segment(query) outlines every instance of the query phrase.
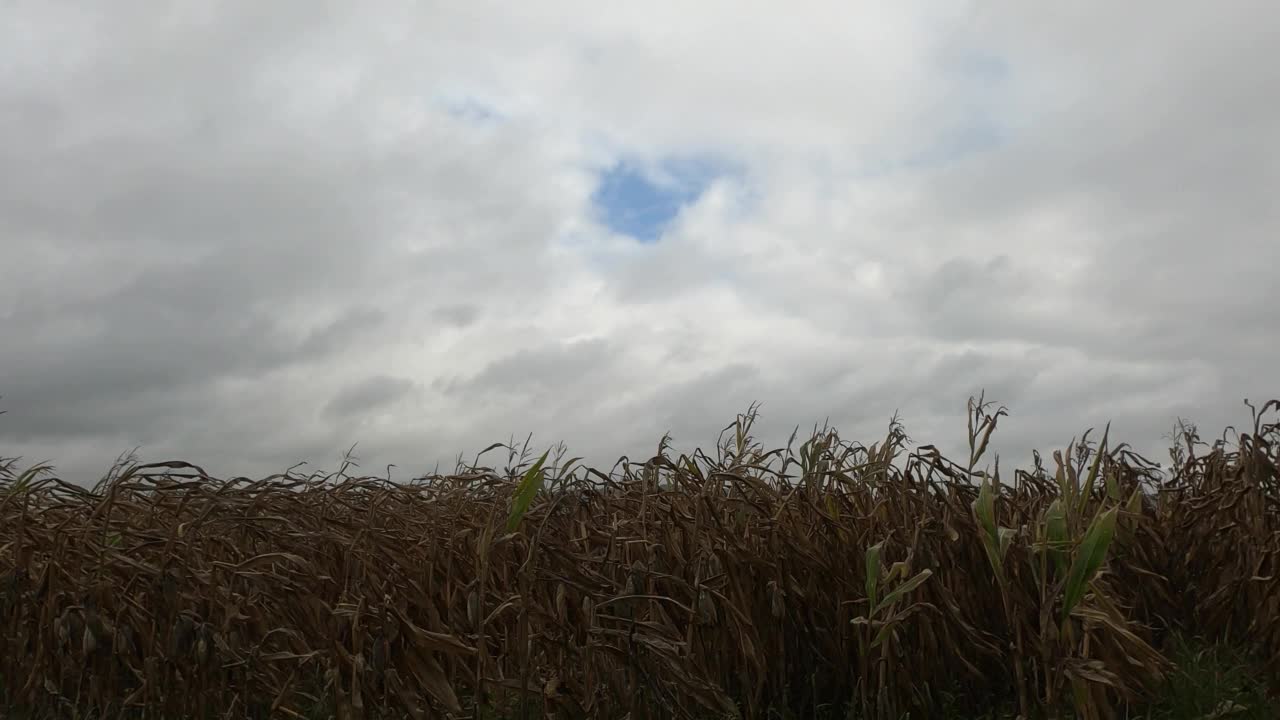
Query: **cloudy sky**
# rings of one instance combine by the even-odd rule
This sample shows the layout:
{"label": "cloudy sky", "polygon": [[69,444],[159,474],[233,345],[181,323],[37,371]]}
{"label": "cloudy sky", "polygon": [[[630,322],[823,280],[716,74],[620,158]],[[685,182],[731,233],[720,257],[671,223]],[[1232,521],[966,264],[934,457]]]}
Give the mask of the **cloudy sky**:
{"label": "cloudy sky", "polygon": [[65,478],[93,482],[121,452],[139,446],[142,459],[189,458],[221,476],[275,472],[300,461],[331,470],[354,442],[364,471],[407,477],[530,431],[539,449],[560,439],[597,466],[650,453],[667,430],[682,448],[710,445],[733,416],[759,400],[765,441],[828,419],[847,435],[872,442],[897,409],[915,441],[961,447],[966,399],[983,388],[1012,412],[996,439],[1007,465],[1104,423],[1139,448],[1160,448],[1179,415],[1214,430],[1249,417],[1242,402],[1280,395],[1274,367],[1280,344],[1280,61],[1280,11],[1273,1],[1040,3],[1021,0],[835,3],[337,2],[101,3],[18,0],[0,15],[0,371],[0,454],[55,462]]}

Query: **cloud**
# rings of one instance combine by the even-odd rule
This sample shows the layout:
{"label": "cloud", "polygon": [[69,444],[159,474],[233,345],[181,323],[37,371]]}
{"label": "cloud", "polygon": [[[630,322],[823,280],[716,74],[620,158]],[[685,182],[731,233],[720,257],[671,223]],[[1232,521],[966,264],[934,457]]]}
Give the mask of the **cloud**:
{"label": "cloud", "polygon": [[436,309],[435,316],[445,323],[451,326],[462,328],[472,325],[481,317],[482,312],[481,308],[473,304],[458,303],[446,305]]}
{"label": "cloud", "polygon": [[542,347],[520,350],[491,362],[473,376],[462,381],[448,383],[448,393],[477,394],[489,393],[506,394],[536,393],[541,390],[556,389],[587,381],[594,376],[607,375],[618,356],[618,349],[612,347],[606,342],[597,339],[547,345]]}
{"label": "cloud", "polygon": [[383,375],[377,375],[351,385],[339,391],[325,407],[325,412],[338,417],[345,417],[369,412],[380,409],[406,397],[414,390],[414,381],[404,378],[396,378]]}
{"label": "cloud", "polygon": [[120,452],[139,444],[144,458],[186,457],[224,475],[273,473],[301,460],[333,465],[354,442],[368,470],[393,463],[410,475],[513,436],[565,442],[598,465],[649,452],[669,429],[682,447],[709,444],[736,413],[761,400],[761,431],[771,443],[826,419],[855,436],[875,439],[898,410],[914,439],[960,449],[965,398],[982,389],[1011,408],[995,447],[1016,462],[1111,420],[1115,435],[1153,452],[1179,415],[1213,428],[1246,417],[1241,400],[1273,396],[1276,325],[1280,159],[1280,71],[1269,55],[1280,18],[1265,2],[1219,6],[1079,3],[1045,14],[1019,3],[948,0],[922,5],[802,3],[786,11],[745,13],[734,3],[664,4],[583,13],[579,2],[420,8],[384,2],[354,9],[296,2],[94,8],[28,4],[0,20],[0,397],[0,454],[54,460],[67,478],[93,481]]}
{"label": "cloud", "polygon": [[646,242],[655,242],[685,207],[696,202],[714,179],[726,170],[707,159],[669,158],[652,168],[636,168],[620,162],[602,173],[592,200],[602,217],[603,224],[613,231]]}

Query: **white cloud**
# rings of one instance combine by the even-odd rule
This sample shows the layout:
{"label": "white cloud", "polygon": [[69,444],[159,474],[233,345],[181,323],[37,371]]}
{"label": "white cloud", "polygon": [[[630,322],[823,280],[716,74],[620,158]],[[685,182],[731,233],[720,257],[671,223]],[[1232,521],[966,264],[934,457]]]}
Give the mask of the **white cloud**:
{"label": "white cloud", "polygon": [[[1280,74],[1269,54],[1280,16],[1268,3],[1079,5],[1042,12],[1017,2],[868,3],[599,5],[470,3],[426,9],[410,4],[223,3],[159,12],[144,2],[101,9],[28,3],[0,19],[0,244],[7,271],[0,286],[0,453],[54,459],[69,476],[86,479],[138,442],[145,457],[188,457],[222,474],[273,472],[303,459],[327,466],[357,440],[367,470],[395,462],[406,475],[529,430],[609,466],[618,453],[648,453],[667,429],[683,444],[708,444],[736,412],[761,399],[771,438],[824,419],[873,438],[899,408],[914,438],[952,448],[962,439],[964,399],[983,387],[1014,410],[999,442],[1019,458],[1112,419],[1121,437],[1150,449],[1180,413],[1214,426],[1244,417],[1240,400],[1276,393],[1269,360],[1280,347],[1273,268],[1279,258]],[[599,225],[590,202],[599,173],[621,158],[659,168],[666,159],[705,155],[732,163],[655,245],[640,245]]]}

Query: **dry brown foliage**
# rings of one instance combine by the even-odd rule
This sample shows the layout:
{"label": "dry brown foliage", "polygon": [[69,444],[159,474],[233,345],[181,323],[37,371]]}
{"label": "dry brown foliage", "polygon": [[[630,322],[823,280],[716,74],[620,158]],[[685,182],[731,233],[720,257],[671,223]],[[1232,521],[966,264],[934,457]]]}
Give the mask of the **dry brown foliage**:
{"label": "dry brown foliage", "polygon": [[[340,718],[462,716],[524,699],[524,713],[565,717],[761,717],[769,706],[809,717],[826,708],[849,706],[866,718],[925,717],[945,699],[974,707],[1013,691],[1025,715],[1075,706],[1081,717],[1113,717],[1157,684],[1170,665],[1158,650],[1161,635],[1175,628],[1252,644],[1280,677],[1280,424],[1265,422],[1275,400],[1254,413],[1251,431],[1207,445],[1185,426],[1166,474],[1124,447],[1081,441],[1009,479],[978,465],[1002,412],[979,400],[970,403],[970,457],[951,463],[929,445],[912,450],[899,424],[871,447],[845,442],[825,428],[800,446],[766,452],[750,436],[753,412],[737,418],[712,454],[671,457],[666,443],[643,465],[622,461],[609,474],[554,460],[536,469],[517,451],[504,471],[477,466],[404,484],[346,474],[219,480],[184,462],[121,466],[93,490],[66,484],[40,469],[0,465],[0,688],[6,702],[46,715],[107,717],[145,708],[149,716],[296,717],[331,711]],[[533,500],[522,517],[510,512],[522,478]]]}

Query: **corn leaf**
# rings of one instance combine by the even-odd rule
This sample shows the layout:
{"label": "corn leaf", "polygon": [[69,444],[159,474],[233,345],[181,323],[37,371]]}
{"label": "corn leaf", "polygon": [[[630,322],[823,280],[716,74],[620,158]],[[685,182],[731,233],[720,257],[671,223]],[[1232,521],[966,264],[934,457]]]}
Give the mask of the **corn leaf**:
{"label": "corn leaf", "polygon": [[984,479],[977,500],[972,504],[975,514],[982,528],[993,542],[998,540],[995,519],[994,496],[989,479]]}
{"label": "corn leaf", "polygon": [[1084,513],[1088,501],[1091,497],[1098,476],[1102,461],[1106,453],[1109,430],[1109,423],[1099,444],[1079,499],[1079,512]]}
{"label": "corn leaf", "polygon": [[549,449],[527,470],[519,484],[512,505],[506,526],[507,532],[514,532],[518,526],[537,493],[541,488],[545,478],[543,466],[549,454]]}
{"label": "corn leaf", "polygon": [[880,610],[890,606],[906,594],[914,590],[926,581],[932,574],[931,569],[924,569],[911,578],[896,586],[892,591],[888,592],[882,601],[875,606],[871,614],[873,616],[879,613]]}
{"label": "corn leaf", "polygon": [[1003,568],[1004,551],[1008,546],[1008,540],[997,526],[995,522],[994,494],[989,480],[984,479],[979,495],[972,505],[974,513],[982,531],[980,535],[984,549],[999,583],[1003,586],[1005,579]]}
{"label": "corn leaf", "polygon": [[1054,561],[1060,577],[1067,572],[1067,556],[1065,550],[1068,539],[1066,516],[1060,499],[1055,499],[1046,510],[1044,517],[1045,530],[1050,554]]}
{"label": "corn leaf", "polygon": [[866,574],[865,587],[868,599],[869,607],[875,607],[878,602],[878,582],[881,570],[881,551],[884,540],[867,548],[865,553],[866,567]]}
{"label": "corn leaf", "polygon": [[1116,507],[1098,514],[1091,524],[1073,560],[1065,588],[1063,614],[1064,620],[1083,596],[1087,586],[1105,560],[1108,549],[1114,536],[1117,512]]}

